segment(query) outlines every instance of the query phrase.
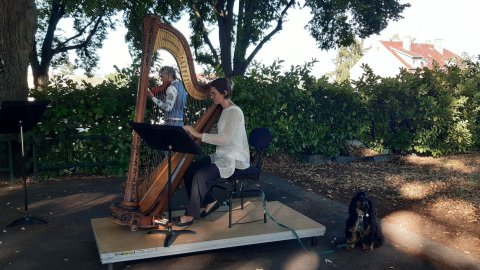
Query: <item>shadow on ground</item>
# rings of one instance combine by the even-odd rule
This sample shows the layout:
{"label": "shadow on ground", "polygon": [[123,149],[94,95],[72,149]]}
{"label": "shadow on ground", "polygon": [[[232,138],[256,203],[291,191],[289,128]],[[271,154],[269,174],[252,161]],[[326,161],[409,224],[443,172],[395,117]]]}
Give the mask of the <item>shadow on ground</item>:
{"label": "shadow on ground", "polygon": [[[277,200],[305,215],[326,226],[326,235],[317,239],[317,245],[311,246],[309,241],[302,240],[308,250],[304,250],[296,240],[292,240],[202,252],[193,254],[115,263],[113,269],[283,269],[287,270],[294,269],[456,269],[479,269],[476,258],[459,257],[448,249],[437,248],[433,242],[418,248],[425,243],[411,235],[412,242],[401,242],[405,239],[398,236],[398,232],[407,235],[392,224],[386,224],[387,243],[380,248],[368,253],[358,249],[348,251],[341,249],[334,249],[335,244],[343,241],[344,224],[347,214],[347,206],[304,190],[292,185],[285,180],[266,174],[262,179],[261,187],[266,191],[268,201]],[[109,207],[113,202],[121,201],[123,194],[123,179],[89,178],[70,178],[62,181],[52,181],[30,184],[28,188],[29,209],[32,216],[37,216],[47,220],[49,224],[17,226],[5,229],[5,226],[24,215],[23,185],[4,185],[0,187],[0,203],[1,207],[0,224],[2,230],[0,237],[0,269],[107,269],[107,265],[102,265],[99,256],[91,226],[91,219],[110,216]],[[174,197],[174,208],[179,209],[185,204],[186,198],[183,190],[177,190]],[[457,256],[457,262],[447,263],[441,258],[445,256]],[[429,254],[424,250],[435,250]]]}

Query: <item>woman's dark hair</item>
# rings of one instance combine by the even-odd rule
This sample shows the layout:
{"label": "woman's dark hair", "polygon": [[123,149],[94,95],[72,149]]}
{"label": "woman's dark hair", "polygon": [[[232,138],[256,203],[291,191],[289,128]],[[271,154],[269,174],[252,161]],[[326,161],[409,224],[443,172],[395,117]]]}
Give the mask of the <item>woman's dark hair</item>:
{"label": "woman's dark hair", "polygon": [[229,98],[232,96],[233,88],[233,83],[230,79],[226,78],[217,78],[208,84],[209,87],[213,87],[217,89],[220,93],[224,95],[225,98]]}

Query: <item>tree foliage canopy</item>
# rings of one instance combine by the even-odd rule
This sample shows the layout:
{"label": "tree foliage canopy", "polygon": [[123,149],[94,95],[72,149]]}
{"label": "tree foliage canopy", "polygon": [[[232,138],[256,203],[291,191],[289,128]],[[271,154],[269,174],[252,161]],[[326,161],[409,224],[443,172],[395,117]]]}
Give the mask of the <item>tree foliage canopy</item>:
{"label": "tree foliage canopy", "polygon": [[[148,0],[142,1],[91,0],[68,1],[64,0],[38,0],[37,4],[38,14],[38,29],[30,60],[32,67],[36,86],[42,86],[48,82],[48,73],[50,66],[58,66],[68,63],[68,52],[75,49],[79,58],[75,64],[90,74],[99,61],[97,50],[102,47],[108,31],[115,28],[117,22],[112,20],[115,14],[123,14],[128,33],[126,39],[132,50],[132,54],[138,56],[141,49],[143,17],[148,14],[156,14],[169,23],[178,21],[182,16],[188,16],[190,26],[192,30],[191,45],[197,62],[213,68],[228,77],[243,75],[257,54],[281,29],[288,16],[288,12],[297,7],[311,9],[312,18],[306,27],[317,41],[319,48],[326,49],[351,45],[357,36],[363,38],[379,32],[386,27],[390,20],[397,20],[401,18],[400,14],[410,4],[401,4],[396,0],[329,0],[307,0],[303,1],[287,0],[218,0],[161,1]],[[63,31],[59,27],[59,21],[69,18],[73,23],[73,33]]]}
{"label": "tree foliage canopy", "polygon": [[[171,22],[177,20],[181,14],[187,14],[192,31],[191,42],[197,62],[209,65],[220,70],[228,77],[244,74],[247,68],[264,45],[271,40],[273,36],[281,30],[289,11],[296,7],[307,8],[311,10],[312,18],[306,27],[317,42],[320,49],[328,49],[340,46],[347,46],[355,42],[355,37],[364,38],[373,34],[377,34],[386,27],[389,21],[402,18],[400,14],[410,4],[401,4],[396,0],[375,0],[371,1],[359,0],[304,1],[284,0],[245,0],[197,1],[171,1],[166,5],[160,5],[153,1],[143,1],[129,6],[126,18],[129,31],[129,38],[138,50],[141,39],[141,19],[145,13],[153,13],[163,17],[166,21]],[[219,46],[213,39],[215,33]]]}
{"label": "tree foliage canopy", "polygon": [[402,18],[401,13],[405,8],[411,6],[408,4],[400,4],[398,0],[351,0],[347,1],[341,0],[306,0],[304,5],[311,8],[313,16],[308,25],[307,28],[318,43],[320,49],[326,49],[334,48],[340,46],[348,46],[354,43],[356,36],[363,39],[373,34],[379,34],[381,30],[387,27],[389,21],[393,20],[395,21]]}
{"label": "tree foliage canopy", "polygon": [[[64,64],[69,64],[68,51],[75,51],[79,57],[75,63],[76,67],[83,68],[90,75],[93,68],[97,66],[99,58],[97,52],[98,49],[102,47],[103,42],[106,38],[108,30],[115,28],[115,22],[111,19],[120,9],[119,1],[105,0],[81,0],[77,1],[55,0],[37,0],[38,20],[38,28],[30,60],[34,77],[34,83],[36,87],[43,87],[49,80],[48,74],[50,66],[60,66]],[[71,32],[61,28],[59,24],[61,20],[71,20],[72,27]]]}

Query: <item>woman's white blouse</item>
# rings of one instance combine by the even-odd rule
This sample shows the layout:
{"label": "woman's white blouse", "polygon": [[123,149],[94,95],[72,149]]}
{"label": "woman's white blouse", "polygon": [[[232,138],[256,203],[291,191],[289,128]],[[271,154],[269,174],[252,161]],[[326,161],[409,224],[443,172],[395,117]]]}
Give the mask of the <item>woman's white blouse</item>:
{"label": "woman's white blouse", "polygon": [[233,105],[223,110],[217,125],[218,134],[213,134],[203,133],[202,137],[202,141],[210,144],[217,145],[215,154],[210,155],[212,163],[216,164],[219,169],[221,177],[224,178],[230,177],[234,172],[235,168],[240,169],[247,169],[250,165],[250,155],[248,141],[246,133],[244,116],[242,111],[237,105]]}

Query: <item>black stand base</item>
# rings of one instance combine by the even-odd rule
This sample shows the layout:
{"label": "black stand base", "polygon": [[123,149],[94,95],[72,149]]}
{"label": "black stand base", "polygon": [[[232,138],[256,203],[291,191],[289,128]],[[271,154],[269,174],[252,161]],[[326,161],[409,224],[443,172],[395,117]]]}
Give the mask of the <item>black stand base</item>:
{"label": "black stand base", "polygon": [[167,229],[162,229],[164,230],[157,229],[149,231],[148,234],[156,234],[161,233],[166,235],[166,237],[164,241],[164,247],[169,247],[171,244],[175,239],[177,235],[188,234],[195,234],[195,232],[191,230],[173,230],[172,225],[170,222],[167,226]]}
{"label": "black stand base", "polygon": [[[25,173],[23,172],[23,180],[24,200],[24,209],[25,216],[14,221],[7,225],[7,227],[13,227],[17,225],[28,225],[43,224],[47,224],[48,222],[40,218],[31,216],[29,214],[28,202],[27,185]],[[26,159],[22,158],[23,163],[25,162],[24,160]]]}
{"label": "black stand base", "polygon": [[40,120],[48,104],[48,101],[36,101],[32,102],[24,101],[3,101],[0,106],[0,121],[2,124],[0,127],[0,134],[9,133],[20,133],[21,143],[22,165],[22,173],[24,194],[25,216],[10,223],[7,227],[12,227],[18,225],[46,224],[47,222],[39,218],[29,216],[28,205],[27,185],[25,169],[25,161],[24,140],[23,133],[32,129]]}
{"label": "black stand base", "polygon": [[47,224],[48,222],[40,218],[26,215],[28,216],[23,217],[12,222],[6,226],[8,228],[13,227],[19,225],[28,225],[43,224]]}

